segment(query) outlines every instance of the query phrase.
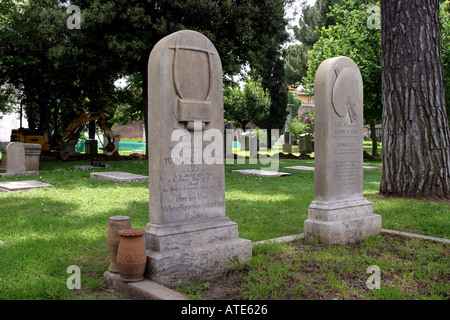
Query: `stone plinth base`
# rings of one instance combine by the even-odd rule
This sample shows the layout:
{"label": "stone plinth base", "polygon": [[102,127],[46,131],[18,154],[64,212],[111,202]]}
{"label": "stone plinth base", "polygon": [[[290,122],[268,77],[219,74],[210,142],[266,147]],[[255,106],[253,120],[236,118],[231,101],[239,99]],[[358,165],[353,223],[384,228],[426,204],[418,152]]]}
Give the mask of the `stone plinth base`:
{"label": "stone plinth base", "polygon": [[323,243],[334,244],[341,244],[348,243],[360,240],[368,236],[375,235],[381,232],[381,216],[373,214],[372,203],[363,198],[363,199],[328,202],[313,201],[308,209],[308,218],[304,223],[304,232],[306,240],[314,240],[317,236]]}
{"label": "stone plinth base", "polygon": [[165,286],[171,287],[177,284],[186,283],[193,280],[204,280],[222,274],[229,263],[236,258],[241,262],[248,260],[252,254],[252,245],[250,240],[238,238],[238,225],[227,218],[203,222],[180,225],[165,226],[148,224],[146,230],[145,240],[147,252],[147,264],[145,276],[151,280]]}

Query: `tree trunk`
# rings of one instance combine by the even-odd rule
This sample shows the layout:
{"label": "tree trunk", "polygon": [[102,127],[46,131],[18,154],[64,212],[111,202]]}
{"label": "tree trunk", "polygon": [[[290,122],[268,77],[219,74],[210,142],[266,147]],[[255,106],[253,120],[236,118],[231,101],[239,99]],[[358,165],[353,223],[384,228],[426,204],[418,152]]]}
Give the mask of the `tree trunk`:
{"label": "tree trunk", "polygon": [[88,133],[89,139],[94,140],[95,140],[96,130],[96,122],[95,120],[93,121],[89,121],[88,126]]}
{"label": "tree trunk", "polygon": [[383,133],[383,163],[380,193],[387,195],[424,198],[450,198],[450,134],[446,114],[439,16],[439,0],[381,0],[382,77]]}
{"label": "tree trunk", "polygon": [[372,155],[373,157],[377,157],[379,156],[378,152],[377,143],[378,142],[377,140],[376,127],[375,122],[372,122],[368,125],[370,125],[370,137],[372,141]]}
{"label": "tree trunk", "polygon": [[142,86],[143,98],[144,118],[145,135],[146,149],[146,156],[149,157],[149,151],[148,126],[149,126],[148,119],[148,72],[147,65],[144,65],[146,66],[142,68]]}

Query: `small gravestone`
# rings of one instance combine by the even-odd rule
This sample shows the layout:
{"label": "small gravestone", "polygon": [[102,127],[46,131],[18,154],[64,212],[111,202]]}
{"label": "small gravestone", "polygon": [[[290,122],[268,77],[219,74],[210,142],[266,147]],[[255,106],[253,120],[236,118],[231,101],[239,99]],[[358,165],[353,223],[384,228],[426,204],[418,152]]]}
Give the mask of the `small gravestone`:
{"label": "small gravestone", "polygon": [[27,180],[23,181],[16,181],[0,182],[0,191],[12,192],[15,191],[25,191],[38,188],[43,188],[52,187],[52,185],[50,184],[38,181],[30,180]]}
{"label": "small gravestone", "polygon": [[292,153],[292,145],[290,144],[284,143],[282,146],[282,152],[287,153]]}
{"label": "small gravestone", "polygon": [[373,171],[378,171],[382,169],[379,167],[368,166],[364,166],[363,169]]}
{"label": "small gravestone", "polygon": [[96,172],[94,173],[90,173],[90,178],[99,180],[112,181],[120,183],[137,182],[148,182],[150,177],[146,176],[140,175],[122,172]]}
{"label": "small gravestone", "polygon": [[74,166],[74,169],[77,170],[89,170],[106,168],[110,168],[112,167],[108,164],[104,164],[99,162],[92,162],[91,164],[87,165],[78,165]]}
{"label": "small gravestone", "polygon": [[185,283],[195,279],[203,279],[223,273],[225,266],[235,258],[245,262],[251,255],[251,240],[238,238],[238,226],[226,216],[225,205],[225,191],[223,134],[224,130],[222,72],[220,57],[210,40],[198,32],[184,30],[172,34],[157,42],[150,55],[148,70],[149,95],[148,112],[150,123],[148,140],[150,149],[149,162],[150,190],[149,207],[149,223],[146,228],[145,242],[147,251],[147,267],[146,276],[152,280],[163,285],[172,286],[176,283]]}
{"label": "small gravestone", "polygon": [[27,171],[27,166],[26,160],[25,147],[23,143],[15,142],[11,142],[6,146],[5,151],[7,155],[6,168],[6,173],[1,173],[0,176],[5,178],[12,177],[38,175],[38,171]]}
{"label": "small gravestone", "polygon": [[378,234],[381,230],[381,216],[373,214],[372,203],[363,197],[363,86],[361,74],[355,63],[347,57],[336,57],[324,61],[319,67],[316,73],[315,86],[315,178],[314,200],[308,208],[308,218],[304,223],[305,239],[313,239],[317,237],[325,243],[345,243],[359,240],[367,236]]}
{"label": "small gravestone", "polygon": [[240,141],[239,139],[240,145],[240,151],[249,151],[250,149],[250,133],[248,132],[243,132],[240,136]]}
{"label": "small gravestone", "polygon": [[310,171],[314,171],[314,167],[302,166],[293,166],[289,167],[285,167],[285,169],[297,170]]}
{"label": "small gravestone", "polygon": [[[310,171],[314,171],[314,167],[302,166],[293,166],[289,167],[285,167],[286,169],[299,170]],[[379,167],[363,166],[363,169],[366,170],[374,171],[381,170]]]}
{"label": "small gravestone", "polygon": [[289,132],[285,132],[284,135],[284,142],[282,146],[282,151],[286,153],[292,153],[291,135],[291,133]]}
{"label": "small gravestone", "polygon": [[253,169],[243,169],[241,170],[232,170],[231,173],[238,174],[248,175],[252,175],[266,177],[278,177],[289,176],[293,174],[289,173],[274,171],[267,170]]}

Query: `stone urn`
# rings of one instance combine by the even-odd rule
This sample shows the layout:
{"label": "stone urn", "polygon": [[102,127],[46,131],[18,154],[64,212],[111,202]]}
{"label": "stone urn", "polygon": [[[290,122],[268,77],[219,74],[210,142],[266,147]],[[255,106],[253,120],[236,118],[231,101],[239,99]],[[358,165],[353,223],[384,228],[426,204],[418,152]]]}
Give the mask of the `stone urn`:
{"label": "stone urn", "polygon": [[124,282],[135,282],[143,280],[147,260],[144,242],[144,237],[145,231],[137,229],[127,229],[117,232],[120,236],[120,241],[117,254],[117,264],[119,268],[120,279]]}
{"label": "stone urn", "polygon": [[120,236],[118,233],[120,230],[131,229],[130,218],[131,217],[125,216],[118,215],[120,216],[112,216],[109,218],[109,222],[107,230],[107,240],[108,246],[110,253],[110,263],[108,269],[108,271],[115,273],[119,273],[119,269],[116,260],[117,253],[120,240]]}

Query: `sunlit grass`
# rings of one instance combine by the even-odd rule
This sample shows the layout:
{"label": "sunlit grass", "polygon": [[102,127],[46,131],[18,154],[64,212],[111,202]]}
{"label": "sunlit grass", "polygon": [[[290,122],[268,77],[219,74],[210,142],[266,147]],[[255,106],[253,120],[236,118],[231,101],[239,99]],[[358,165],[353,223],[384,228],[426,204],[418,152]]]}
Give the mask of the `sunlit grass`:
{"label": "sunlit grass", "polygon": [[[148,202],[149,182],[129,183],[121,184],[108,181],[93,180],[89,178],[91,171],[75,170],[73,166],[87,163],[79,162],[42,163],[40,165],[39,175],[32,179],[52,184],[52,188],[13,193],[0,192],[0,299],[64,299],[89,298],[99,293],[102,276],[109,263],[109,254],[106,241],[106,230],[110,215],[130,215],[132,228],[144,229],[149,221]],[[238,225],[240,237],[256,241],[303,233],[303,221],[308,217],[308,207],[314,198],[314,172],[286,169],[285,167],[298,165],[314,167],[314,160],[285,160],[279,159],[279,171],[290,172],[292,176],[277,178],[248,176],[230,173],[234,169],[261,168],[261,164],[231,164],[225,166],[226,196],[226,215]],[[378,197],[378,191],[381,172],[364,170],[364,194],[373,204],[375,213],[381,215],[384,228],[450,238],[450,212],[448,203],[442,201],[430,202],[419,200]],[[144,160],[110,161],[111,169],[95,169],[95,171],[118,171],[148,175],[148,162]],[[304,262],[313,259],[325,259],[333,257],[350,271],[356,269],[354,258],[347,258],[347,250],[344,246],[339,253],[331,253],[324,249],[323,257],[314,256],[306,251],[298,257]],[[66,271],[70,265],[80,266],[82,274],[82,293],[68,290],[66,282],[69,275]],[[299,281],[295,290],[301,297],[308,289],[307,278],[294,278]],[[395,257],[386,252],[378,262],[383,266],[395,262]],[[429,274],[424,266],[417,267],[417,276],[427,280]],[[420,257],[436,257],[436,250],[424,250],[421,246]],[[293,249],[279,247],[284,255],[295,255]],[[273,270],[290,270],[291,266],[276,265]],[[442,270],[442,263],[428,266],[434,270]],[[341,291],[350,296],[352,289],[344,286]],[[27,180],[31,177],[3,179],[6,181]],[[282,289],[276,289],[276,297],[283,298]],[[256,252],[256,257],[262,265],[265,259]],[[370,166],[380,166],[380,162],[365,162]],[[370,240],[366,246],[377,245],[377,240]],[[386,289],[385,296],[396,294]],[[271,275],[275,282],[281,282],[275,275]],[[335,279],[331,277],[327,280],[332,284]],[[318,290],[326,289],[319,286]]]}

